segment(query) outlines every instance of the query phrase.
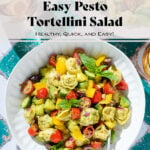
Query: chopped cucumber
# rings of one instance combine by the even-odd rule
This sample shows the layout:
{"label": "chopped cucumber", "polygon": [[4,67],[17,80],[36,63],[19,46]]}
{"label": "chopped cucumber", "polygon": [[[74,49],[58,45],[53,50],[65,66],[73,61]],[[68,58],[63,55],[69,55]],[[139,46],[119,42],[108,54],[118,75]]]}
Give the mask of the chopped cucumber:
{"label": "chopped cucumber", "polygon": [[47,99],[44,105],[44,109],[47,113],[48,112],[52,111],[56,109],[56,107],[52,100],[48,99]]}
{"label": "chopped cucumber", "polygon": [[47,79],[45,78],[43,78],[39,81],[42,82],[46,83],[47,81]]}
{"label": "chopped cucumber", "polygon": [[121,96],[120,105],[123,107],[129,107],[130,103],[128,99],[124,96]]}
{"label": "chopped cucumber", "polygon": [[40,104],[42,105],[36,105],[35,110],[36,115],[39,116],[43,116],[44,114],[44,104]]}
{"label": "chopped cucumber", "polygon": [[22,108],[26,108],[30,107],[31,103],[31,97],[29,96],[24,98],[22,103],[21,106]]}
{"label": "chopped cucumber", "polygon": [[67,89],[63,88],[62,88],[59,93],[59,95],[62,99],[63,98],[67,95],[68,91]]}
{"label": "chopped cucumber", "polygon": [[44,77],[46,77],[53,67],[50,65],[48,65],[45,67],[40,68],[40,75]]}
{"label": "chopped cucumber", "polygon": [[43,67],[45,68],[40,68],[40,74],[41,76],[45,76],[48,71],[49,71],[48,68]]}
{"label": "chopped cucumber", "polygon": [[100,104],[99,104],[96,104],[95,107],[98,111],[101,116],[103,108]]}
{"label": "chopped cucumber", "polygon": [[32,103],[38,105],[43,104],[45,100],[43,99],[38,99],[35,97],[32,98]]}
{"label": "chopped cucumber", "polygon": [[85,73],[88,77],[90,79],[95,79],[95,74],[86,70]]}
{"label": "chopped cucumber", "polygon": [[49,97],[51,98],[55,98],[58,93],[58,88],[54,87],[56,86],[50,85],[49,90]]}
{"label": "chopped cucumber", "polygon": [[86,81],[82,82],[80,82],[78,86],[80,87],[78,88],[85,89],[86,89],[88,85],[88,82]]}

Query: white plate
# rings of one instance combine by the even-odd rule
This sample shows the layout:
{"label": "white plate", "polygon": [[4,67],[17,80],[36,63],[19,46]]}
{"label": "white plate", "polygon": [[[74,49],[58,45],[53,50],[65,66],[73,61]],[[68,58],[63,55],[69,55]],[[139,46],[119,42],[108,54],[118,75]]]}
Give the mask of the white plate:
{"label": "white plate", "polygon": [[[130,121],[124,126],[120,135],[116,143],[110,147],[116,150],[126,150],[130,148],[136,137],[139,131],[142,124],[144,115],[145,107],[145,97],[143,88],[138,74],[131,62],[121,51],[109,44],[105,42],[101,41],[97,42],[98,41],[69,41],[65,41],[50,41],[46,42],[35,48],[23,57],[15,67],[9,79],[7,88],[6,97],[6,111],[10,129],[13,135],[16,139],[18,144],[22,149],[29,150],[34,150],[32,149],[40,150],[44,150],[45,148],[33,141],[29,135],[27,134],[27,130],[28,126],[23,117],[23,112],[20,107],[22,96],[19,85],[21,83],[29,76],[33,73],[38,72],[39,68],[46,64],[50,54],[56,52],[54,53],[72,54],[75,47],[80,47],[85,49],[88,55],[95,57],[103,53],[113,58],[114,64],[120,69],[122,73],[124,78],[129,85],[129,89],[128,96],[131,102],[131,106],[132,112]],[[122,129],[118,128],[118,132]]]}

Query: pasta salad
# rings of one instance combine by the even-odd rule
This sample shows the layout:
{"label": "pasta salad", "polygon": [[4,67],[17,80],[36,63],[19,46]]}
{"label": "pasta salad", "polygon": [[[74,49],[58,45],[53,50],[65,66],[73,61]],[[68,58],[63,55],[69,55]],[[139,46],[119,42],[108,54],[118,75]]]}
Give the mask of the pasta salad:
{"label": "pasta salad", "polygon": [[25,95],[21,105],[24,110],[24,116],[26,121],[30,126],[27,132],[31,136],[38,142],[45,145],[48,150],[97,150],[104,146],[111,132],[111,142],[115,141],[115,128],[117,124],[122,125],[126,124],[126,123],[130,117],[131,110],[130,109],[130,102],[124,91],[128,91],[128,86],[120,71],[113,63],[112,58],[108,57],[105,55],[101,55],[97,58],[94,58],[87,55],[84,50],[80,48],[76,48],[72,56],[68,56],[60,54],[54,54],[50,55],[48,62],[44,67],[40,68],[38,73],[32,75],[21,84],[21,92]]}

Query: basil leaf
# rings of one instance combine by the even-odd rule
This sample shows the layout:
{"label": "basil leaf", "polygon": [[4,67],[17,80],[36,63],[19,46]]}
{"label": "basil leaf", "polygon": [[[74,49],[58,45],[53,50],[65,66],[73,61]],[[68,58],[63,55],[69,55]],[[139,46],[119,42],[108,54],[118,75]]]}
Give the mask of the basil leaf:
{"label": "basil leaf", "polygon": [[81,101],[82,100],[72,99],[70,100],[63,100],[59,103],[59,107],[64,108],[71,108],[73,106],[74,107],[78,107],[80,105]]}
{"label": "basil leaf", "polygon": [[68,100],[64,100],[60,101],[60,102],[58,106],[62,108],[71,108],[71,105]]}
{"label": "basil leaf", "polygon": [[82,100],[72,99],[68,102],[70,102],[71,106],[78,107],[80,105],[81,101]]}
{"label": "basil leaf", "polygon": [[47,149],[50,150],[57,150],[57,148],[54,144],[53,146],[51,146]]}
{"label": "basil leaf", "polygon": [[109,66],[106,65],[102,65],[98,67],[96,67],[95,74],[97,74],[101,72],[102,72],[103,69]]}
{"label": "basil leaf", "polygon": [[108,70],[105,70],[101,72],[100,75],[100,76],[105,77],[111,80],[116,80],[116,78],[114,74],[112,74],[114,73]]}
{"label": "basil leaf", "polygon": [[63,144],[64,145],[62,141],[57,144],[49,147],[48,149],[51,150],[63,150],[63,146],[64,148]]}
{"label": "basil leaf", "polygon": [[95,73],[96,66],[95,63],[95,59],[92,58],[84,54],[79,54],[80,56],[80,58],[82,62],[88,70],[89,71]]}

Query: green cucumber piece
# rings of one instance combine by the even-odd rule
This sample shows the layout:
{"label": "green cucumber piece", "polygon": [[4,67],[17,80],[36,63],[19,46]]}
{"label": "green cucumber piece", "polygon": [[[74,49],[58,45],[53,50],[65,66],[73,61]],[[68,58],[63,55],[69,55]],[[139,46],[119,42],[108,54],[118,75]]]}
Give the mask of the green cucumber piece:
{"label": "green cucumber piece", "polygon": [[42,82],[46,83],[47,81],[47,79],[43,77],[40,81],[41,82]]}
{"label": "green cucumber piece", "polygon": [[32,98],[32,103],[36,105],[40,105],[44,103],[46,101],[43,99],[38,99],[35,97]]}
{"label": "green cucumber piece", "polygon": [[88,85],[88,82],[86,81],[82,82],[80,82],[78,86],[80,87],[78,88],[85,89],[86,89]]}
{"label": "green cucumber piece", "polygon": [[90,79],[95,79],[95,74],[86,70],[85,73],[88,77]]}
{"label": "green cucumber piece", "polygon": [[59,93],[59,95],[62,99],[63,98],[67,95],[68,91],[67,89],[63,88],[62,88]]}
{"label": "green cucumber piece", "polygon": [[100,116],[102,113],[103,108],[100,104],[96,104],[95,107],[98,111]]}
{"label": "green cucumber piece", "polygon": [[50,85],[49,90],[49,97],[53,99],[54,98],[55,98],[58,93],[58,88],[54,87],[56,86]]}
{"label": "green cucumber piece", "polygon": [[26,108],[30,107],[31,103],[31,97],[29,96],[24,98],[22,103],[21,106],[22,108]]}
{"label": "green cucumber piece", "polygon": [[42,68],[40,68],[40,74],[41,76],[45,76],[48,71],[49,71],[48,68],[44,67]]}
{"label": "green cucumber piece", "polygon": [[124,96],[121,96],[120,105],[123,107],[129,107],[130,103],[128,99]]}
{"label": "green cucumber piece", "polygon": [[42,105],[36,105],[35,108],[35,112],[37,116],[43,116],[44,114],[44,104],[40,104]]}
{"label": "green cucumber piece", "polygon": [[47,99],[44,105],[44,109],[47,113],[48,112],[52,111],[56,109],[56,107],[52,100],[48,99]]}

